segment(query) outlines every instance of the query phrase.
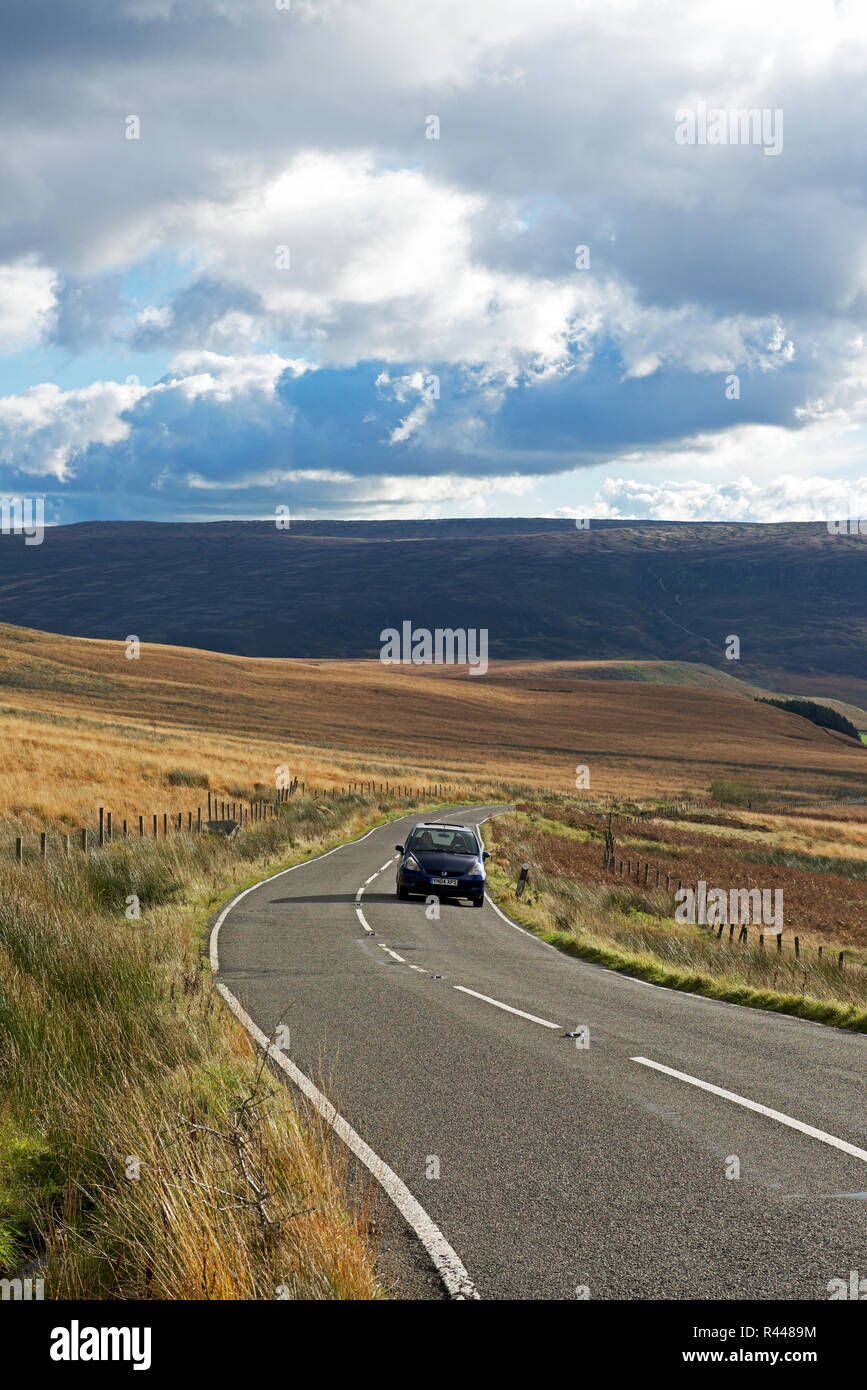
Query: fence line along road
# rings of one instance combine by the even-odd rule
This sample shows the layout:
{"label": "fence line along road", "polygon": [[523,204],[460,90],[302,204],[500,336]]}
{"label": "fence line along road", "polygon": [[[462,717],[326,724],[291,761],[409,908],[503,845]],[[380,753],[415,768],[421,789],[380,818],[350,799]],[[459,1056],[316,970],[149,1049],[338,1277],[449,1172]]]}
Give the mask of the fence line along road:
{"label": "fence line along road", "polygon": [[[162,826],[162,838],[167,838],[170,832],[200,833],[230,825],[234,828],[248,827],[279,816],[279,806],[288,803],[296,794],[334,801],[345,796],[383,794],[405,801],[425,803],[458,794],[459,788],[449,784],[436,784],[421,787],[400,783],[366,781],[309,789],[296,778],[287,786],[277,789],[272,797],[245,801],[208,793],[207,815],[201,805],[193,810],[138,814],[136,828],[124,817],[118,837],[113,812],[103,807],[98,808],[96,830],[84,826],[73,832],[58,832],[58,839],[65,855],[69,855],[74,844],[86,853],[96,845],[102,847],[116,839],[126,840],[137,837],[159,839]],[[25,836],[15,836],[14,854],[17,864],[24,864]],[[44,860],[49,854],[49,832],[43,830],[39,835],[39,857]]]}

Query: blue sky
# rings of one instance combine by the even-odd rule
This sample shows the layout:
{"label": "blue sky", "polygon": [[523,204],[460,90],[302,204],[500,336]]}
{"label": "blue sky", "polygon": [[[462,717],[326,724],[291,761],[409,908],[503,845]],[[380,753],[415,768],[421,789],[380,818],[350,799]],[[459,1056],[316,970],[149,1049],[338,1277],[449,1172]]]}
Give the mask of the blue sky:
{"label": "blue sky", "polygon": [[[522,515],[657,517],[761,521],[867,515],[866,222],[867,13],[862,3],[731,0],[724,8],[644,0],[435,1],[420,7],[380,0],[103,0],[56,8],[52,0],[7,0],[0,51],[0,447],[0,494],[46,495],[48,519],[269,517],[284,505],[297,517]],[[677,128],[718,112],[725,138],[684,144]],[[765,112],[775,128],[773,149],[737,113]]]}

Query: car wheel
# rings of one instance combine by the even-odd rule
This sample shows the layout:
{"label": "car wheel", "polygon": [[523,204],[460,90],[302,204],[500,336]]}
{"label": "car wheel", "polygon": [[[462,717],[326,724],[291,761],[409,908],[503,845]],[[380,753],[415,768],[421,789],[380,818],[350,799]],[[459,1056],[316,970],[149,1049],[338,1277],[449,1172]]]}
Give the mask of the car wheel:
{"label": "car wheel", "polygon": [[484,905],[484,896],[473,898],[473,906],[477,908],[482,908]]}
{"label": "car wheel", "polygon": [[397,896],[399,900],[404,901],[408,899],[409,895],[408,890],[398,885],[397,890]]}

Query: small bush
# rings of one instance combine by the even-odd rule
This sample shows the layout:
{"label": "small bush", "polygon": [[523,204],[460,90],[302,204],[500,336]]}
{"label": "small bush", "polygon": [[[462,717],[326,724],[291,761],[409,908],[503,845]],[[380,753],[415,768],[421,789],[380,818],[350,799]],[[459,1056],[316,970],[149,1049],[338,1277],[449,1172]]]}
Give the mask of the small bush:
{"label": "small bush", "polygon": [[739,779],[718,779],[711,783],[709,793],[712,800],[721,804],[734,805],[745,808],[762,805],[768,802],[769,798],[767,794],[747,781]]}
{"label": "small bush", "polygon": [[210,781],[207,774],[196,770],[184,769],[171,769],[166,778],[168,785],[206,788],[210,788]]}

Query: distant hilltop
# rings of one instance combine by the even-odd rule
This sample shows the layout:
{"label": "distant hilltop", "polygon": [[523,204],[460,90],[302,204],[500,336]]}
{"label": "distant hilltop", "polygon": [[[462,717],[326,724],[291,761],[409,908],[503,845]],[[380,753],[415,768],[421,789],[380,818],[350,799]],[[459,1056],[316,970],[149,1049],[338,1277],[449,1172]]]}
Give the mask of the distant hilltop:
{"label": "distant hilltop", "polygon": [[[42,544],[26,546],[22,536],[0,535],[0,621],[70,635],[161,642],[243,655],[342,658],[379,656],[381,631],[409,619],[422,628],[487,629],[491,660],[571,660],[624,659],[694,661],[794,692],[793,672],[808,680],[834,673],[842,697],[856,699],[867,676],[867,536],[830,533],[826,523],[754,524],[592,520],[579,527],[569,518],[457,518],[413,521],[293,521],[285,530],[268,521],[178,522],[90,522],[47,529]],[[738,636],[740,661],[726,659],[730,636]]]}

